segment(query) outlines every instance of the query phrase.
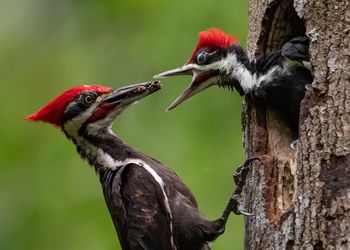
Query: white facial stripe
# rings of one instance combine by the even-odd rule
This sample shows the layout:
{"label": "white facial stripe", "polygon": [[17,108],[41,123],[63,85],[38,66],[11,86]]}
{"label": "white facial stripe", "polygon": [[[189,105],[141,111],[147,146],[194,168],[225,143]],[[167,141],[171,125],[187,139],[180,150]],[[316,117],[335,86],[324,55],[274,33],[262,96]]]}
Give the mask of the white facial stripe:
{"label": "white facial stripe", "polygon": [[103,129],[107,127],[111,127],[113,122],[118,115],[124,110],[122,109],[115,108],[115,109],[109,112],[105,118],[104,118],[88,124],[86,128],[86,132],[90,135],[96,135],[100,133],[101,128]]}
{"label": "white facial stripe", "polygon": [[244,65],[238,62],[235,54],[231,53],[225,58],[220,61],[220,70],[232,75],[231,77],[238,80],[244,92],[247,93],[252,90],[253,87],[259,87],[262,82],[268,82],[272,81],[275,76],[278,75],[279,71],[284,70],[279,66],[272,67],[267,73],[258,77],[255,72],[253,75]]}
{"label": "white facial stripe", "polygon": [[[134,97],[136,98],[131,98],[120,104],[117,107],[108,112],[107,116],[94,122],[89,123],[86,128],[87,133],[91,135],[95,135],[99,133],[101,129],[103,129],[111,126],[116,117],[127,107],[131,104],[136,102],[139,99],[143,98],[147,93],[143,94],[145,95]],[[64,125],[64,128],[67,133],[74,138],[78,136],[79,129],[85,121],[86,122],[96,109],[99,104],[102,97],[98,97],[95,103],[90,106],[87,110],[75,117],[71,120],[67,121]],[[73,106],[73,103],[69,104]]]}
{"label": "white facial stripe", "polygon": [[234,53],[230,53],[227,57],[222,59],[220,62],[221,66],[220,67],[221,71],[227,72],[227,73],[231,74],[231,77],[238,80],[244,92],[249,92],[256,83],[256,76],[251,74],[249,70],[243,65],[237,61],[237,57]]}
{"label": "white facial stripe", "polygon": [[[100,102],[100,99],[103,97],[98,97],[95,103],[93,103],[90,107],[80,114],[72,119],[68,121],[64,124],[64,129],[70,136],[75,137],[78,135],[78,132],[82,124],[90,117],[93,112],[97,107]],[[77,105],[76,104],[74,101],[67,106],[66,111],[73,105]]]}
{"label": "white facial stripe", "polygon": [[258,83],[255,73],[253,76],[251,73],[245,66],[238,62],[235,54],[231,53],[226,57],[220,60],[207,65],[189,64],[183,67],[189,68],[193,70],[193,75],[194,79],[201,71],[215,70],[219,70],[230,73],[233,78],[238,80],[243,88],[244,92],[249,92],[252,88],[252,87]]}
{"label": "white facial stripe", "polygon": [[87,133],[90,135],[96,135],[101,132],[99,131],[102,129],[108,127],[110,127],[117,116],[124,111],[124,109],[128,107],[129,105],[137,103],[137,100],[141,99],[147,95],[146,91],[144,94],[137,96],[134,98],[130,98],[125,101],[126,102],[121,103],[107,114],[104,118],[88,124],[86,128]]}
{"label": "white facial stripe", "polygon": [[204,65],[192,64],[194,63],[189,64],[184,66],[184,69],[187,69],[196,70],[200,72],[203,71],[214,70],[219,69],[222,64],[221,65],[222,60],[220,61],[216,61],[210,64]]}
{"label": "white facial stripe", "polygon": [[239,81],[242,88],[245,93],[249,92],[256,84],[257,86],[256,75],[254,74],[252,75],[249,70],[245,68],[242,64],[238,63],[237,64],[236,68],[232,71],[232,75],[235,75],[235,78]]}

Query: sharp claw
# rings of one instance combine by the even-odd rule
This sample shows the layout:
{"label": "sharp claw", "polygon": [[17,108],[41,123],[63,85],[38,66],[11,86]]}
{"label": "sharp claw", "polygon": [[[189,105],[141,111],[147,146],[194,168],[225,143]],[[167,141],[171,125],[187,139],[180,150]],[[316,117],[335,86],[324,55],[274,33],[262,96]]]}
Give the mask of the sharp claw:
{"label": "sharp claw", "polygon": [[236,171],[233,175],[234,181],[236,185],[236,187],[222,215],[222,217],[224,221],[225,224],[227,220],[231,212],[232,212],[238,215],[242,214],[246,216],[250,216],[253,215],[242,208],[240,208],[244,206],[242,204],[243,199],[241,195],[241,193],[245,184],[246,177],[249,171],[250,167],[250,163],[255,160],[260,160],[260,158],[258,157],[251,157],[246,160],[243,165],[238,167]]}
{"label": "sharp claw", "polygon": [[292,141],[290,144],[290,148],[294,150],[296,150],[296,148],[299,142],[298,138],[297,140]]}
{"label": "sharp claw", "polygon": [[305,89],[310,91],[311,89],[312,91],[312,87],[313,88],[311,84],[306,84],[305,87]]}
{"label": "sharp claw", "polygon": [[241,193],[245,184],[246,178],[248,173],[250,169],[250,163],[256,160],[260,160],[260,158],[258,157],[250,157],[245,161],[243,165],[239,166],[233,175],[234,181],[236,185],[236,188],[231,198],[234,205],[232,210],[236,215],[242,214],[247,216],[251,215],[251,214],[245,211],[242,207],[242,203],[243,197],[242,199]]}
{"label": "sharp claw", "polygon": [[251,216],[252,214],[247,211],[243,208],[241,207],[243,207],[242,203],[242,199],[240,196],[239,199],[235,200],[236,203],[233,209],[233,213],[235,213],[237,215],[242,215],[240,214],[247,216]]}
{"label": "sharp claw", "polygon": [[[236,189],[237,191],[242,189],[245,183],[245,180],[250,168],[250,163],[256,160],[260,160],[260,158],[258,157],[249,157],[244,163],[244,164],[238,167],[233,175],[234,181],[236,185]],[[239,193],[241,192],[240,190]]]}
{"label": "sharp claw", "polygon": [[244,215],[245,216],[251,216],[254,214],[241,210],[239,210],[240,214]]}

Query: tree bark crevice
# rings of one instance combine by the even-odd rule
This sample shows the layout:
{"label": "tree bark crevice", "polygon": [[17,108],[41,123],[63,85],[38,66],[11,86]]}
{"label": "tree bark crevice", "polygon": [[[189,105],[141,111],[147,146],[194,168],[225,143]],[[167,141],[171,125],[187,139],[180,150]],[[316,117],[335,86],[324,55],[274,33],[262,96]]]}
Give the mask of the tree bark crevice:
{"label": "tree bark crevice", "polygon": [[299,139],[296,150],[292,150],[289,145],[294,139],[292,133],[270,108],[260,104],[253,104],[246,97],[242,117],[244,129],[244,143],[247,157],[260,156],[261,162],[252,164],[252,170],[248,176],[245,191],[245,205],[253,215],[246,218],[245,237],[245,249],[350,249],[350,42],[350,2],[345,0],[249,0],[249,13],[248,54],[252,57],[258,57],[273,50],[280,49],[283,43],[296,36],[308,35],[311,41],[310,48],[311,63],[314,79],[301,105]]}

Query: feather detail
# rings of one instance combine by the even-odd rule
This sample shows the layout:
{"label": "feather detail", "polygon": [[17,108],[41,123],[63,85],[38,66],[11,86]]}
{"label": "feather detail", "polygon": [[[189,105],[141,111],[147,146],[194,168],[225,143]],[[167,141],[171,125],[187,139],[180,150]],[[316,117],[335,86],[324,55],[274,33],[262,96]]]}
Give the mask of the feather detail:
{"label": "feather detail", "polygon": [[80,85],[67,90],[50,102],[45,106],[41,109],[35,113],[26,117],[25,120],[40,121],[50,123],[58,127],[62,126],[62,118],[67,107],[69,103],[73,101],[76,97],[84,92],[96,92],[101,94],[110,92],[112,90],[111,88],[97,85]]}
{"label": "feather detail", "polygon": [[198,36],[198,42],[189,61],[187,62],[189,63],[193,61],[196,55],[201,49],[205,49],[211,51],[215,50],[219,48],[227,48],[231,46],[233,44],[237,44],[239,40],[232,35],[231,34],[227,34],[221,30],[217,28],[212,28],[205,31],[200,32]]}

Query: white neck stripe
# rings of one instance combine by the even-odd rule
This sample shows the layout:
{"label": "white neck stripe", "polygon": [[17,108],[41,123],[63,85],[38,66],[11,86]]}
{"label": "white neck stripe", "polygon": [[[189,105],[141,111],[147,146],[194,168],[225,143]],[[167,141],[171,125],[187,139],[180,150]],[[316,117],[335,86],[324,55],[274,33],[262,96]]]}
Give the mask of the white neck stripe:
{"label": "white neck stripe", "polygon": [[278,75],[278,71],[284,71],[280,66],[274,66],[265,74],[259,76],[255,73],[250,72],[244,65],[237,61],[237,57],[234,53],[230,53],[227,57],[220,61],[221,66],[220,69],[228,74],[230,74],[232,78],[238,80],[244,92],[247,93],[251,91],[255,87],[259,87],[262,82],[269,82],[273,80],[276,75]]}
{"label": "white neck stripe", "polygon": [[165,191],[164,186],[165,186],[163,181],[161,177],[154,171],[154,169],[144,162],[140,160],[139,164],[137,165],[143,166],[146,171],[150,173],[155,180],[159,185],[162,191],[163,196],[164,200],[164,205],[168,213],[169,217],[170,234],[171,234],[170,238],[171,244],[174,250],[176,250],[176,247],[174,243],[173,234],[173,219],[171,210],[168,198]]}
{"label": "white neck stripe", "polygon": [[134,164],[143,167],[154,179],[158,184],[161,189],[163,196],[163,202],[169,216],[169,223],[171,238],[170,237],[171,244],[173,249],[176,250],[176,247],[174,243],[173,232],[173,218],[170,206],[169,200],[164,189],[165,185],[162,179],[151,166],[150,167],[147,163],[140,159],[130,159],[132,158],[117,162],[121,165],[115,166],[117,167],[124,166],[122,165]]}
{"label": "white neck stripe", "polygon": [[155,170],[144,161],[139,159],[128,158],[122,161],[113,159],[109,154],[105,152],[100,148],[98,148],[89,142],[82,137],[78,136],[74,139],[78,139],[77,144],[81,146],[84,151],[85,155],[95,156],[97,163],[104,168],[108,169],[115,170],[120,167],[130,164],[134,164],[144,168],[152,177],[159,186],[162,192],[164,205],[165,209],[169,216],[169,224],[171,237],[170,239],[173,250],[177,250],[174,242],[173,231],[173,219],[172,212],[170,206],[169,200],[165,191],[165,185],[161,177],[157,174]]}

